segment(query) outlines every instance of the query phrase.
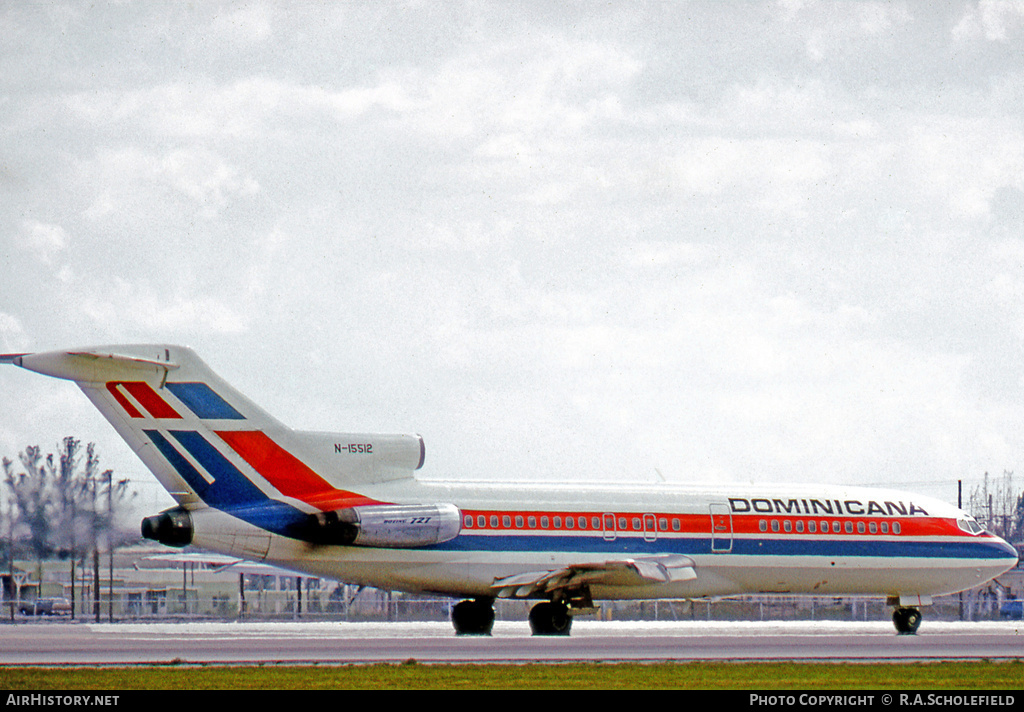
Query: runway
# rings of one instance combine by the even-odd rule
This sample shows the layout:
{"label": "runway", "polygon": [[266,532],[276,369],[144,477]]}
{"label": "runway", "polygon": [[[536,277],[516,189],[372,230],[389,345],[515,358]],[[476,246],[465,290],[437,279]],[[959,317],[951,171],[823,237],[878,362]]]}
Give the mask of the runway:
{"label": "runway", "polygon": [[424,663],[464,663],[726,661],[879,661],[1008,660],[1024,658],[1024,626],[1019,622],[965,623],[925,622],[916,636],[897,636],[890,623],[745,622],[741,623],[693,622],[606,622],[577,620],[570,638],[531,638],[526,622],[497,622],[491,637],[456,637],[448,623],[341,623],[337,622],[139,623],[90,624],[61,622],[0,624],[0,665],[131,665],[180,663],[211,664],[344,664],[416,661]]}

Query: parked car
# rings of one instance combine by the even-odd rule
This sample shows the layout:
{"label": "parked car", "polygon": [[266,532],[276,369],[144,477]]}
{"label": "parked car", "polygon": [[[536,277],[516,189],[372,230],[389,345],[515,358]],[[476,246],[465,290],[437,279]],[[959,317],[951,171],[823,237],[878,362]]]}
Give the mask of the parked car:
{"label": "parked car", "polygon": [[19,612],[26,615],[66,615],[71,613],[71,605],[68,599],[60,597],[46,597],[28,601],[21,601],[19,604]]}
{"label": "parked car", "polygon": [[1000,614],[1003,618],[1016,619],[1024,619],[1024,600],[1010,600],[1003,603],[1000,609]]}

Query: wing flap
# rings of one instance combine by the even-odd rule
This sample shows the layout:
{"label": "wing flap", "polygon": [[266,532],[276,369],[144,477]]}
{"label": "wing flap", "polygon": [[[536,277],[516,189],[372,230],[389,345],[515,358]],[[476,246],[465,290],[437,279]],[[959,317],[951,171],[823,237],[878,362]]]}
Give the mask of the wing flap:
{"label": "wing flap", "polygon": [[548,594],[563,589],[572,589],[594,584],[614,586],[638,586],[691,580],[696,578],[695,563],[687,557],[673,554],[574,564],[557,569],[522,573],[496,579],[491,586],[498,598],[526,598],[540,594]]}

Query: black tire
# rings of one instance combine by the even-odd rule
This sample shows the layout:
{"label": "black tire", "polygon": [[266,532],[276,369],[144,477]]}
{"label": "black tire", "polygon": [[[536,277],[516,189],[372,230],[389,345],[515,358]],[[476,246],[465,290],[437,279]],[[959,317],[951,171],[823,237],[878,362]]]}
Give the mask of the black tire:
{"label": "black tire", "polygon": [[572,620],[565,605],[551,602],[541,602],[532,608],[529,615],[529,621],[532,634],[536,636],[566,636],[570,635]]}
{"label": "black tire", "polygon": [[464,600],[454,606],[452,610],[451,619],[457,635],[491,635],[495,616],[492,604],[489,600]]}
{"label": "black tire", "polygon": [[893,614],[893,623],[899,635],[914,635],[920,626],[922,618],[921,612],[915,608],[897,608]]}

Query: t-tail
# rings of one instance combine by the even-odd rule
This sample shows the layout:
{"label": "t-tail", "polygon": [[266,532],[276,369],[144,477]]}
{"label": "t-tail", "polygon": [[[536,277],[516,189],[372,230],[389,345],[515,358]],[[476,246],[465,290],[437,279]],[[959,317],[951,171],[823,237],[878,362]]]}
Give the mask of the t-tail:
{"label": "t-tail", "polygon": [[381,502],[358,493],[364,485],[411,477],[424,461],[424,443],[418,435],[395,435],[306,432],[289,429],[220,378],[190,348],[168,345],[118,345],[62,351],[0,356],[0,362],[8,362],[39,373],[74,381],[173,497],[179,506],[143,520],[142,535],[172,546],[195,544],[203,548],[255,559],[265,556],[269,533],[315,544],[403,547],[425,546],[446,541],[458,535],[460,516],[454,505]]}

